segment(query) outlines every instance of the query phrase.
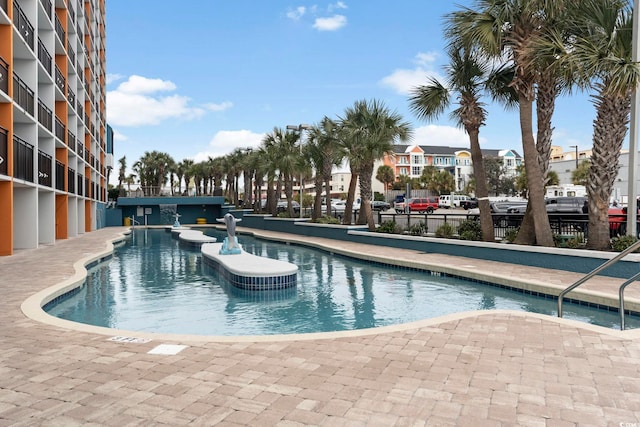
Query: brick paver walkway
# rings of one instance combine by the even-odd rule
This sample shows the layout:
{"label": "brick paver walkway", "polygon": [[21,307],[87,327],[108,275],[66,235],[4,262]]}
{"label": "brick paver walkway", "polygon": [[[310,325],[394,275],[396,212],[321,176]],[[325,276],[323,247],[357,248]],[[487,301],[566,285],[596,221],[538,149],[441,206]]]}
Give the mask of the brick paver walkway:
{"label": "brick paver walkway", "polygon": [[[0,425],[48,426],[101,425],[125,426],[148,425],[242,425],[411,426],[415,425],[504,426],[640,425],[640,339],[637,331],[622,333],[539,315],[510,312],[488,312],[452,316],[397,328],[386,328],[375,333],[320,339],[279,340],[271,338],[221,341],[160,336],[147,343],[110,342],[110,335],[56,327],[27,318],[19,308],[28,296],[74,275],[73,262],[104,249],[104,241],[117,235],[124,228],[109,228],[35,250],[19,251],[15,256],[0,258],[0,350]],[[498,266],[505,274],[563,285],[576,277],[571,274],[434,255],[424,260],[493,274]],[[176,355],[147,354],[160,344],[179,344],[188,346]],[[356,248],[341,243],[341,250],[378,251],[382,248],[360,246]],[[410,253],[385,247],[384,252],[400,258]],[[593,291],[611,292],[608,286],[591,284]]]}

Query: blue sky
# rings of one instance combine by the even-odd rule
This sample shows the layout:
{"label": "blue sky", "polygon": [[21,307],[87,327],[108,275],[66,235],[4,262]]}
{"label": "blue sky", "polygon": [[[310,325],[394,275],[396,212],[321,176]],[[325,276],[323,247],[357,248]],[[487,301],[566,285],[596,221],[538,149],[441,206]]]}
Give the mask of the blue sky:
{"label": "blue sky", "polygon": [[[237,147],[257,147],[264,135],[278,126],[318,123],[324,116],[336,118],[357,100],[376,99],[403,116],[415,129],[412,143],[428,145],[469,146],[467,136],[450,121],[447,113],[430,123],[419,120],[409,110],[408,95],[410,88],[426,83],[428,78],[442,76],[446,59],[442,35],[443,15],[473,3],[469,0],[454,2],[439,0],[363,0],[320,2],[271,0],[203,0],[169,4],[155,0],[115,1],[106,2],[107,36],[107,119],[115,133],[115,160],[126,155],[128,168],[147,151],[165,151],[178,161],[188,158],[198,161],[227,154]],[[594,108],[586,94],[559,99],[554,120],[554,144],[569,150],[576,144],[582,149],[590,149]],[[485,126],[479,131],[483,148],[512,149],[522,152],[517,111],[504,111],[500,105],[488,105],[489,115]]]}

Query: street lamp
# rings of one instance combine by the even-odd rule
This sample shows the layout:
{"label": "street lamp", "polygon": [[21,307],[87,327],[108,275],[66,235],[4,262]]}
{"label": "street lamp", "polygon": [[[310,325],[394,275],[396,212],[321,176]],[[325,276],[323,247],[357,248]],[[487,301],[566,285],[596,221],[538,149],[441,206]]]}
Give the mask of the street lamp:
{"label": "street lamp", "polygon": [[570,148],[575,148],[575,162],[576,168],[577,170],[579,165],[578,152],[578,145],[571,145]]}
{"label": "street lamp", "polygon": [[[309,130],[313,127],[307,124],[301,124],[297,125],[287,125],[285,129],[295,131],[300,133],[300,142],[299,147],[300,151],[300,155],[302,158],[303,133],[303,130]],[[300,175],[299,190],[299,197],[300,201],[299,202],[300,206],[299,213],[299,217],[302,218],[303,216],[302,205],[303,207],[303,189],[302,185],[303,181],[303,175],[301,171]]]}

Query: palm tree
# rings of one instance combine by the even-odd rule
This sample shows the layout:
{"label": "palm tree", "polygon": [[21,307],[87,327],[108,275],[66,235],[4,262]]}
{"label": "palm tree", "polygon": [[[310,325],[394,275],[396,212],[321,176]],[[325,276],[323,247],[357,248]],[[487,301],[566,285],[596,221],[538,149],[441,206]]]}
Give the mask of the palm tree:
{"label": "palm tree", "polygon": [[277,198],[268,201],[273,204],[271,212],[275,215],[276,211],[275,207],[281,188],[281,180],[284,184],[284,190],[287,201],[287,210],[290,217],[294,217],[293,204],[293,175],[299,166],[299,148],[297,144],[300,136],[298,132],[285,132],[280,128],[274,128],[272,132],[266,135],[263,141],[266,156],[272,163],[272,178],[277,178],[276,191]]}
{"label": "palm tree", "polygon": [[135,183],[136,174],[128,174],[124,179],[124,181],[127,185],[127,192],[130,194],[131,191],[130,186]]}
{"label": "palm tree", "polygon": [[120,191],[119,195],[122,195],[122,191],[123,191],[122,185],[125,180],[126,168],[126,156],[124,156],[118,160],[119,164],[118,187]]}
{"label": "palm tree", "polygon": [[504,60],[513,64],[515,73],[510,85],[518,96],[519,113],[525,168],[528,176],[530,204],[534,226],[534,233],[529,240],[519,242],[553,247],[554,243],[544,201],[544,175],[538,159],[538,153],[533,133],[533,104],[536,94],[537,75],[535,68],[530,66],[534,62],[531,58],[535,50],[531,48],[558,15],[559,8],[552,7],[563,3],[559,0],[552,2],[545,0],[476,0],[477,10],[467,8],[450,14],[447,18],[447,34],[450,39],[460,40],[467,46],[478,46],[489,59]]}
{"label": "palm tree", "polygon": [[584,0],[581,4],[580,13],[575,22],[576,35],[568,49],[566,60],[576,65],[572,68],[581,71],[579,77],[595,92],[592,96],[596,110],[596,118],[594,122],[593,143],[591,162],[587,191],[589,206],[589,236],[587,248],[606,251],[610,245],[608,214],[609,201],[619,168],[619,156],[628,128],[632,94],[640,80],[640,65],[632,61],[632,9],[630,3],[624,0]]}
{"label": "palm tree", "polygon": [[327,213],[331,213],[331,179],[334,166],[339,166],[345,157],[346,153],[340,139],[340,124],[326,116],[315,126],[310,130],[309,137],[310,143],[317,145],[320,152],[321,160],[321,164],[316,167],[316,177],[319,178],[316,184],[316,195],[320,194],[320,198],[316,197],[316,206],[314,215],[319,216],[321,207],[318,201],[321,197],[322,182],[324,185],[324,195]]}
{"label": "palm tree", "polygon": [[483,157],[479,141],[479,128],[484,125],[487,113],[483,105],[480,101],[480,92],[484,89],[488,71],[486,65],[469,49],[452,45],[448,51],[450,63],[446,69],[448,80],[446,86],[432,78],[428,84],[414,88],[410,100],[410,107],[420,118],[431,120],[440,116],[449,105],[455,92],[460,106],[451,113],[458,125],[464,128],[469,138],[478,203],[480,210],[480,221],[483,240],[489,242],[495,241],[492,216],[488,196],[487,180],[484,165]]}
{"label": "palm tree", "polygon": [[[355,102],[353,106],[346,109],[341,120],[342,133],[344,140],[349,142],[349,161],[355,160],[355,170],[360,180],[361,199],[361,208],[358,223],[368,224],[371,231],[375,231],[375,223],[371,207],[372,193],[371,186],[375,161],[380,159],[387,153],[392,151],[394,140],[406,141],[410,138],[412,132],[409,124],[396,112],[391,112],[381,101],[375,100],[369,101],[363,100]],[[355,189],[350,182],[350,190],[345,209],[345,218],[351,212]]]}
{"label": "palm tree", "polygon": [[376,179],[380,182],[384,184],[385,191],[387,191],[389,187],[395,180],[395,174],[393,168],[387,165],[381,165],[376,172]]}
{"label": "palm tree", "polygon": [[189,186],[192,176],[193,178],[193,173],[192,168],[195,162],[191,159],[184,159],[179,165],[179,170],[182,174],[185,184],[185,192],[188,197],[189,194]]}

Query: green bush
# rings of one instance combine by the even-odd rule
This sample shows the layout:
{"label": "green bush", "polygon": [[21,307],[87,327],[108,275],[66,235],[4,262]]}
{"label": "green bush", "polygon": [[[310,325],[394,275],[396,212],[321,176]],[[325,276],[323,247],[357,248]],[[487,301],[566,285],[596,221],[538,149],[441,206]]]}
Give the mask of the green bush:
{"label": "green bush", "polygon": [[392,234],[401,234],[402,230],[400,226],[399,227],[395,221],[384,221],[377,227],[376,232]]}
{"label": "green bush", "polygon": [[[639,240],[633,236],[623,235],[625,236],[621,236],[613,238],[611,242],[613,250],[617,252],[622,252]],[[640,249],[639,249],[634,252],[640,252]]]}
{"label": "green bush", "polygon": [[422,221],[418,223],[414,224],[410,227],[408,231],[410,235],[417,236],[422,236],[426,234],[428,230],[428,228],[426,224]]}
{"label": "green bush", "polygon": [[449,223],[445,223],[443,224],[437,228],[435,233],[436,237],[447,238],[451,238],[453,235],[455,230],[453,226]]}
{"label": "green bush", "polygon": [[317,218],[316,220],[312,221],[313,222],[323,224],[341,224],[341,221],[337,218],[334,217],[330,215],[325,215],[325,216]]}
{"label": "green bush", "polygon": [[458,232],[460,239],[465,240],[469,240],[482,241],[482,233],[480,224],[477,220],[469,218],[460,223],[458,227]]}
{"label": "green bush", "polygon": [[513,243],[517,237],[519,230],[519,226],[518,228],[514,228],[508,229],[505,233],[503,240],[504,240],[510,243]]}

